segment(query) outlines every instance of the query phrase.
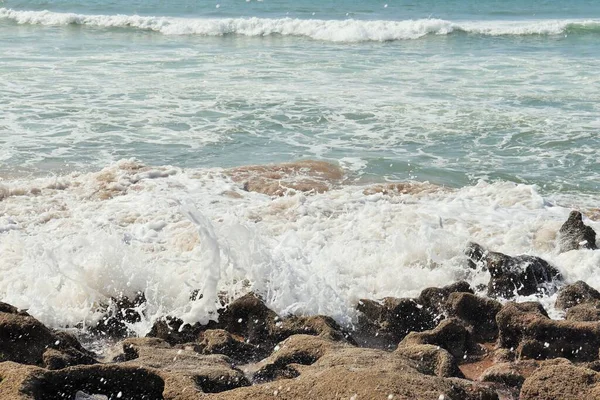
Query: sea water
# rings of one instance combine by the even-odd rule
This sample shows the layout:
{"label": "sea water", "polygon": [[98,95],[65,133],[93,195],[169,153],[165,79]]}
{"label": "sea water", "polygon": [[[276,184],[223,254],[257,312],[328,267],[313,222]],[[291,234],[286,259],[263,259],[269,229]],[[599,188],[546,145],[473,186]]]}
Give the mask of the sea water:
{"label": "sea water", "polygon": [[[0,5],[0,299],[26,309],[55,328],[95,322],[108,298],[144,292],[143,321],[131,328],[144,335],[157,317],[170,314],[191,322],[212,319],[222,300],[253,290],[279,313],[327,314],[351,324],[358,299],[416,295],[423,287],[466,279],[473,284],[486,282],[487,276],[467,269],[462,251],[467,241],[476,241],[493,250],[542,256],[558,267],[568,280],[582,279],[600,289],[599,253],[583,250],[558,255],[555,244],[556,232],[573,207],[590,217],[584,221],[599,231],[597,194],[600,181],[600,3],[592,1],[468,1],[238,0],[194,1],[5,0]],[[223,172],[223,168],[290,161],[317,158],[342,167],[347,177],[344,184],[320,195],[297,194],[276,198],[246,191]],[[365,194],[364,186],[373,183],[407,181],[429,182],[440,189],[399,195]],[[189,300],[194,289],[203,292],[201,300]]]}

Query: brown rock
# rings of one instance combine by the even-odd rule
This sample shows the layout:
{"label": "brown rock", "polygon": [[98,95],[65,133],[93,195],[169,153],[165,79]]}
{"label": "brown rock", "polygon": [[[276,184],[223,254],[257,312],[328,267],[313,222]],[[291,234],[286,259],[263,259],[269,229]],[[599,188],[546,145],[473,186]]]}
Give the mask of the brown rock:
{"label": "brown rock", "polygon": [[448,298],[446,304],[447,313],[449,317],[455,317],[463,321],[470,326],[475,340],[482,341],[490,341],[495,340],[498,334],[498,328],[496,322],[496,316],[503,306],[497,301],[476,296],[470,293],[451,293]]}
{"label": "brown rock", "polygon": [[532,303],[527,304],[507,303],[497,315],[496,319],[499,329],[499,346],[516,349],[519,358],[545,359],[550,358],[563,357],[571,360],[586,361],[597,359],[600,346],[600,323],[590,322],[579,322],[551,320],[540,311],[541,306]]}
{"label": "brown rock", "polygon": [[553,365],[546,363],[525,380],[521,390],[521,400],[569,400],[596,399],[600,398],[600,374],[587,368],[577,367],[568,363],[561,362],[561,363]]}
{"label": "brown rock", "polygon": [[569,216],[567,221],[562,225],[559,231],[559,245],[560,253],[566,252],[571,250],[584,249],[597,249],[596,244],[596,232],[590,227],[585,225],[582,220],[582,214],[577,211],[572,211]]}
{"label": "brown rock", "polygon": [[520,388],[527,377],[531,375],[539,366],[539,362],[528,360],[525,361],[496,363],[482,373],[479,379],[484,382],[493,382],[516,388]]}
{"label": "brown rock", "polygon": [[242,363],[253,360],[258,351],[256,346],[234,338],[229,332],[219,329],[214,330],[207,330],[200,334],[200,339],[195,349],[195,351],[201,354],[222,354],[227,356],[237,362]]}
{"label": "brown rock", "polygon": [[556,308],[564,310],[568,309],[579,304],[596,300],[600,300],[600,292],[590,286],[583,281],[578,281],[564,287],[559,291],[555,305]]}
{"label": "brown rock", "polygon": [[446,301],[451,293],[467,293],[474,294],[473,290],[467,282],[463,281],[460,281],[441,288],[434,287],[430,287],[423,290],[418,297],[417,302],[433,312],[435,314],[440,314],[446,311]]}
{"label": "brown rock", "polygon": [[469,243],[465,251],[473,268],[481,268],[490,272],[491,278],[488,284],[487,294],[492,297],[512,298],[516,295],[526,296],[534,294],[549,294],[556,291],[557,285],[563,279],[558,270],[541,258],[527,255],[521,255],[513,257],[497,252],[488,251],[476,243]]}
{"label": "brown rock", "polygon": [[578,321],[582,322],[589,321],[600,321],[600,299],[595,301],[582,303],[567,309],[565,319],[571,321]]}
{"label": "brown rock", "polygon": [[471,332],[459,319],[451,318],[443,321],[435,328],[431,330],[420,332],[411,332],[400,342],[399,347],[403,347],[415,345],[428,344],[440,346],[449,352],[455,357],[462,360],[466,354],[475,350],[476,346],[472,338]]}
{"label": "brown rock", "polygon": [[454,377],[465,378],[459,368],[455,358],[447,351],[439,346],[424,344],[420,345],[399,346],[395,352],[401,355],[416,362],[418,366],[418,370],[422,373],[442,377]]}

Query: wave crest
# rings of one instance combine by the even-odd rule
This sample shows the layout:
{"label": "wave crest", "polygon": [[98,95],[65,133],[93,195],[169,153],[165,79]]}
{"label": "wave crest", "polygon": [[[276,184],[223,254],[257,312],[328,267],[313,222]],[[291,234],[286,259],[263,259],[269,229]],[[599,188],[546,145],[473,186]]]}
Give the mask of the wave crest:
{"label": "wave crest", "polygon": [[70,25],[78,25],[105,28],[133,28],[157,32],[167,35],[189,35],[212,36],[237,35],[256,37],[276,35],[305,37],[317,40],[336,42],[389,41],[417,39],[429,35],[446,35],[456,32],[460,32],[488,36],[519,35],[553,35],[582,32],[591,33],[600,33],[600,20],[548,20],[526,21],[475,21],[455,22],[439,19],[428,19],[393,21],[377,20],[373,21],[357,20],[308,20],[288,18],[277,19],[257,18],[233,18],[213,19],[158,17],[131,15],[90,15],[44,11],[19,11],[0,7],[0,19],[10,20],[20,24],[49,25],[53,26]]}

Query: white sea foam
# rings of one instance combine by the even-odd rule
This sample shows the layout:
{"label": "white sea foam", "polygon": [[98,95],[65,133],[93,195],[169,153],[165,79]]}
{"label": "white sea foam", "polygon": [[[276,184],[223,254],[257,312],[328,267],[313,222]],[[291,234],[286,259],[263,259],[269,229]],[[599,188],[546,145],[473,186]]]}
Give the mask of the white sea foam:
{"label": "white sea foam", "polygon": [[[548,204],[532,186],[503,183],[483,183],[459,189],[390,196],[381,194],[365,195],[362,187],[348,186],[313,196],[297,195],[273,199],[260,194],[245,192],[217,169],[146,168],[132,161],[122,161],[95,173],[69,175],[57,178],[5,180],[8,195],[0,203],[0,299],[28,310],[50,326],[71,326],[79,322],[93,323],[100,316],[97,307],[112,296],[132,296],[143,290],[148,301],[144,307],[145,319],[132,327],[141,335],[148,331],[154,319],[167,314],[178,316],[189,322],[213,319],[218,297],[235,297],[252,289],[264,296],[269,306],[282,313],[328,314],[345,323],[354,317],[353,308],[360,298],[380,298],[386,296],[415,296],[424,287],[445,285],[461,278],[476,284],[486,281],[487,276],[474,274],[465,265],[462,251],[467,241],[477,241],[491,249],[512,254],[526,253],[542,256],[557,266],[569,280],[583,279],[600,289],[597,271],[600,266],[600,251],[574,251],[559,255],[555,252],[555,234],[571,210]],[[194,301],[189,297],[197,289],[203,296]],[[585,221],[599,231],[600,222]],[[229,196],[233,190],[241,196]]]}
{"label": "white sea foam", "polygon": [[58,25],[81,25],[106,28],[134,28],[158,32],[167,35],[186,35],[219,36],[231,34],[256,37],[273,35],[298,36],[319,40],[338,42],[386,41],[417,39],[430,34],[443,35],[459,32],[496,36],[503,35],[554,35],[564,33],[570,28],[600,28],[600,20],[592,19],[541,20],[511,21],[464,21],[456,22],[439,19],[425,19],[396,21],[376,20],[327,20],[283,18],[279,19],[255,18],[231,18],[213,19],[161,17],[130,15],[91,15],[42,11],[20,11],[0,7],[0,18],[11,20],[21,24]]}

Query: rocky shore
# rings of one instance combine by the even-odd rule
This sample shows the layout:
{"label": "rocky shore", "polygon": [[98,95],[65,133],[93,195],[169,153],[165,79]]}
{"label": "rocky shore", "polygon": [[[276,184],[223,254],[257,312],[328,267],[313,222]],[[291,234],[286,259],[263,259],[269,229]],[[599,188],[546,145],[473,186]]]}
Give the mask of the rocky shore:
{"label": "rocky shore", "polygon": [[[145,301],[143,292],[133,299],[113,299],[103,320],[86,333],[92,337],[110,339],[115,347],[100,357],[84,347],[73,334],[48,328],[26,312],[0,302],[0,399],[274,399],[490,399],[600,399],[600,293],[582,281],[567,283],[557,269],[541,258],[525,255],[512,256],[488,250],[471,242],[464,250],[470,267],[489,271],[490,279],[486,287],[473,288],[466,282],[456,282],[444,287],[425,288],[417,298],[363,299],[356,305],[359,317],[355,325],[342,327],[328,316],[282,316],[269,309],[257,294],[249,293],[230,302],[219,311],[218,322],[185,326],[181,320],[168,316],[156,322],[146,338],[134,337],[126,326],[141,317],[134,309]],[[583,223],[581,213],[574,211],[559,231],[559,251],[595,250],[596,233]],[[510,300],[516,296],[547,296],[557,293],[556,308],[567,311],[564,321],[551,319],[541,304],[534,301],[518,303]],[[203,296],[195,291],[191,296]]]}

